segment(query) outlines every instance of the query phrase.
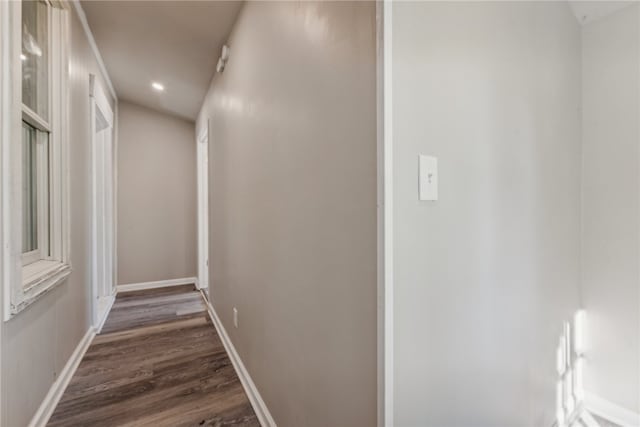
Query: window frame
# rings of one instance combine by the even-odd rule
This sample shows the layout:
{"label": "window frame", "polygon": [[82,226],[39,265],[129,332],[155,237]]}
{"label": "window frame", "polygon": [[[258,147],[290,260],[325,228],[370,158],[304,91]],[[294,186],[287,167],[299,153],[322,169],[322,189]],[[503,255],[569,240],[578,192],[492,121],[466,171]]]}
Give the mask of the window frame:
{"label": "window frame", "polygon": [[[22,2],[0,2],[0,144],[0,171],[1,205],[0,215],[2,226],[0,234],[3,244],[0,249],[3,299],[3,319],[7,321],[65,280],[71,271],[70,255],[68,141],[68,124],[69,24],[69,12],[66,3],[46,1],[48,9],[47,17],[49,24],[49,56],[48,60],[49,76],[48,122],[44,122],[22,102]],[[22,121],[48,133],[48,174],[37,179],[48,179],[46,186],[49,192],[43,191],[38,194],[38,206],[48,206],[47,224],[42,224],[44,215],[38,214],[38,246],[40,250],[47,248],[49,253],[40,253],[37,261],[25,264],[22,249]]]}
{"label": "window frame", "polygon": [[[49,195],[50,191],[50,178],[51,172],[54,168],[49,148],[51,139],[51,128],[47,123],[40,126],[33,125],[33,120],[40,120],[38,116],[33,119],[27,116],[34,114],[28,107],[23,104],[22,121],[36,130],[36,167],[37,171],[36,175],[37,187],[36,196],[37,202],[37,245],[36,249],[21,255],[23,268],[27,265],[37,262],[43,259],[47,260],[51,259],[49,242],[50,238],[50,199]],[[46,146],[43,138],[46,134]],[[24,145],[24,140],[20,142]],[[46,253],[42,251],[46,249]]]}

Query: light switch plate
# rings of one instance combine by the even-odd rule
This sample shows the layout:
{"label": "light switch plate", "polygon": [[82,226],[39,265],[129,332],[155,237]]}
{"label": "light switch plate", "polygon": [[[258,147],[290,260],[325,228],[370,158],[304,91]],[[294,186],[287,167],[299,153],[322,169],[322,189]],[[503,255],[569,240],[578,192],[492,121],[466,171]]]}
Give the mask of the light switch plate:
{"label": "light switch plate", "polygon": [[419,155],[419,199],[422,201],[434,201],[438,200],[438,161],[436,157],[424,155]]}

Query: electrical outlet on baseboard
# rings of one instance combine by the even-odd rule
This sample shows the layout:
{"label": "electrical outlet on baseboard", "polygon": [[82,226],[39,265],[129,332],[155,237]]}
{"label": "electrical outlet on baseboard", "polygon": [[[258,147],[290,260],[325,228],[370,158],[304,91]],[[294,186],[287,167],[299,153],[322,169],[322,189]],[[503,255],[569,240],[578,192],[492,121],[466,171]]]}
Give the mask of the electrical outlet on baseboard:
{"label": "electrical outlet on baseboard", "polygon": [[235,328],[238,328],[238,311],[236,307],[233,307],[233,323]]}

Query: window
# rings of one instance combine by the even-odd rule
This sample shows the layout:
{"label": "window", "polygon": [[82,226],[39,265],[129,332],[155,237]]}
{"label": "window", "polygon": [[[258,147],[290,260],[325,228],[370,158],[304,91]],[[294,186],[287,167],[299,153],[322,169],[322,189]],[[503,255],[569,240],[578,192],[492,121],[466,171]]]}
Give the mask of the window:
{"label": "window", "polygon": [[49,195],[48,177],[50,168],[49,166],[50,158],[48,154],[48,148],[49,134],[34,127],[23,121],[22,126],[22,247],[22,264],[27,265],[42,259],[46,259],[50,254],[48,245],[49,229],[48,201]]}
{"label": "window", "polygon": [[3,284],[5,291],[5,320],[16,314],[65,278],[70,272],[69,251],[67,155],[67,96],[66,87],[68,75],[67,49],[68,45],[67,12],[58,1],[25,0],[21,2],[0,2],[0,64],[2,75],[10,77],[0,82],[0,97],[2,104],[1,125],[9,130],[1,133],[1,155],[11,160],[2,164],[4,168],[1,174],[2,193],[10,196],[2,198],[3,239],[10,243],[2,252]]}
{"label": "window", "polygon": [[22,48],[20,56],[22,67],[22,97],[23,109],[30,112],[30,116],[42,123],[46,126],[48,121],[49,103],[49,46],[50,38],[48,13],[50,7],[45,3],[41,1],[26,0],[21,3],[22,19]]}
{"label": "window", "polygon": [[22,194],[22,264],[26,265],[49,258],[48,238],[49,234],[49,175],[51,159],[48,154],[50,126],[49,121],[49,63],[48,59],[49,43],[48,6],[42,1],[23,1],[22,6],[22,50],[20,55],[22,75]]}

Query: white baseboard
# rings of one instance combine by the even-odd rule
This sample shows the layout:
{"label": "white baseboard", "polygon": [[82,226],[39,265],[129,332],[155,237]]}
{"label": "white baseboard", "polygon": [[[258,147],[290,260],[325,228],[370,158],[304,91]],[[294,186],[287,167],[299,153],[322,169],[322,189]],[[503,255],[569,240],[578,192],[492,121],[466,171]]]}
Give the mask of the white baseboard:
{"label": "white baseboard", "polygon": [[276,427],[276,424],[259,392],[238,354],[225,329],[217,314],[211,304],[207,302],[208,312],[215,326],[223,344],[237,373],[252,406],[262,427]]}
{"label": "white baseboard", "polygon": [[640,427],[640,414],[634,412],[615,404],[592,393],[587,392],[585,395],[585,409],[591,413],[623,427]]}
{"label": "white baseboard", "polygon": [[108,305],[102,318],[101,319],[100,318],[95,328],[96,335],[100,333],[104,325],[112,307],[115,301],[117,293],[117,290],[115,294],[110,297],[109,298]]}
{"label": "white baseboard", "polygon": [[197,280],[195,277],[188,277],[186,278],[182,278],[148,282],[137,283],[118,285],[117,288],[117,292],[126,292],[142,290],[159,288],[175,286],[191,284],[196,284]]}
{"label": "white baseboard", "polygon": [[28,427],[44,427],[48,422],[63,394],[77,368],[95,336],[95,329],[90,327],[72,354],[57,378],[52,385],[40,406],[30,422]]}

